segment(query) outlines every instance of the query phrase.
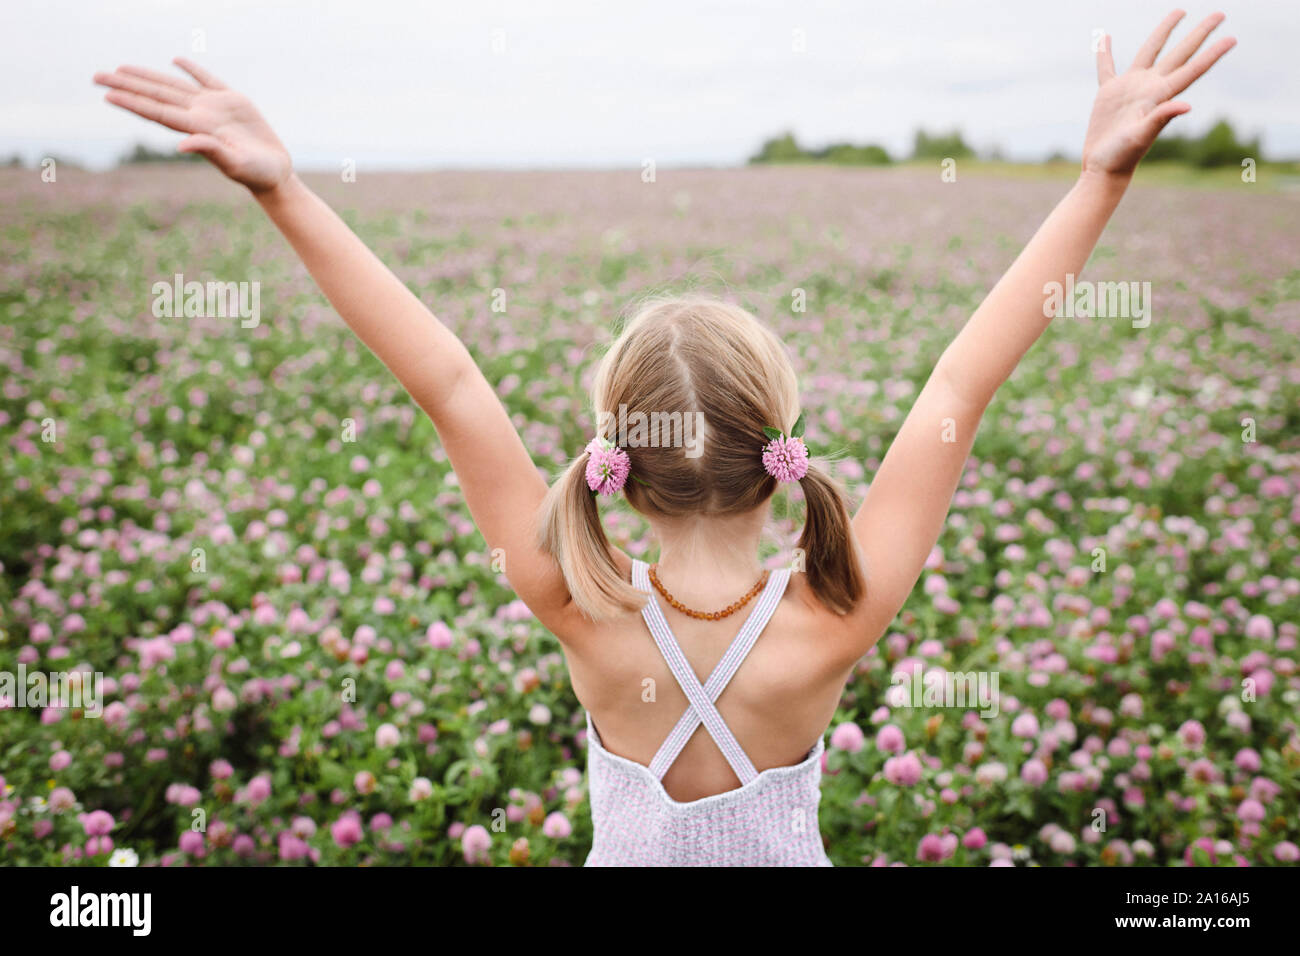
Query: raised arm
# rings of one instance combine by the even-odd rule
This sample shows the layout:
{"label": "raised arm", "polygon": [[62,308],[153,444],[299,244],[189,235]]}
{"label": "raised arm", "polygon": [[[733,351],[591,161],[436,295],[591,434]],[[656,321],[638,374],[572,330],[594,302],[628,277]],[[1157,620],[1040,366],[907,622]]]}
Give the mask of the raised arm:
{"label": "raised arm", "polygon": [[1097,57],[1099,87],[1085,139],[1081,175],[942,355],[886,455],[853,522],[869,574],[862,633],[863,652],[875,642],[906,601],[941,530],[984,412],[997,390],[1051,322],[1045,289],[1082,269],[1126,189],[1137,164],[1168,121],[1191,107],[1174,99],[1236,43],[1228,38],[1195,55],[1223,14],[1210,16],[1157,63],[1155,59],[1184,13],[1175,10],[1150,36],[1125,74],[1116,75],[1106,36]]}
{"label": "raised arm", "polygon": [[456,472],[474,520],[491,549],[504,548],[506,576],[519,596],[555,633],[566,631],[575,615],[558,564],[537,547],[533,521],[547,488],[498,398],[464,346],[293,171],[289,154],[251,102],[193,63],[179,58],[176,63],[194,78],[194,83],[148,69],[128,66],[94,76],[97,83],[109,87],[107,101],[187,135],[178,149],[203,155],[230,178],[246,186],[297,253],[315,281],[345,322],[392,372],[434,424]]}

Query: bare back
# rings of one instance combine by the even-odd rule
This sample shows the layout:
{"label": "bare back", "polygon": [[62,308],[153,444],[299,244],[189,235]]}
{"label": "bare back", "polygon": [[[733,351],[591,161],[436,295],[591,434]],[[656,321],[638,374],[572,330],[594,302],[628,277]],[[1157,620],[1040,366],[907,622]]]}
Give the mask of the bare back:
{"label": "bare back", "polygon": [[[800,763],[827,728],[856,659],[846,659],[845,620],[818,606],[801,574],[795,574],[753,647],[715,703],[720,714],[758,771]],[[606,750],[647,766],[690,705],[639,612],[629,612],[596,625],[579,639],[564,642],[574,693],[591,716]],[[711,736],[700,725],[661,780],[672,799],[685,802],[735,789],[741,783]],[[745,612],[718,621],[696,620],[661,604],[666,618],[692,670],[703,685],[745,622]]]}

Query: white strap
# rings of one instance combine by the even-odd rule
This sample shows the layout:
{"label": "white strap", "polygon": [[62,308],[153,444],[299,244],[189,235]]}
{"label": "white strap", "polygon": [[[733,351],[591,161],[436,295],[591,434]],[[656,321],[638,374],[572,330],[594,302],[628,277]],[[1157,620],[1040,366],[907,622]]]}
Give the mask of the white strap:
{"label": "white strap", "polygon": [[[790,569],[782,569],[773,573],[762,595],[737,636],[704,685],[704,690],[710,701],[716,701],[747,656],[778,606],[788,581]],[[688,708],[663,744],[649,768],[661,779],[686,745],[702,721],[694,706]]]}
{"label": "white strap", "polygon": [[[751,649],[774,612],[788,583],[790,569],[782,569],[769,574],[769,580],[749,617],[708,679],[707,688],[701,685],[670,629],[656,598],[652,597],[643,611],[643,616],[654,639],[689,702],[687,710],[661,746],[649,768],[660,780],[700,724],[704,725],[743,785],[757,776],[757,772],[712,702],[721,694]],[[638,561],[633,563],[633,582],[636,587],[647,592],[651,590],[646,562]]]}

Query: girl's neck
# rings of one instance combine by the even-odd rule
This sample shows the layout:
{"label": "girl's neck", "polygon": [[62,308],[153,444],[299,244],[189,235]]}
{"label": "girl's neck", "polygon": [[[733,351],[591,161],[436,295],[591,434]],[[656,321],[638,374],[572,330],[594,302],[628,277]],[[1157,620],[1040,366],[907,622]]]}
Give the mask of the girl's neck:
{"label": "girl's neck", "polygon": [[696,519],[689,526],[671,529],[657,528],[660,550],[657,566],[657,577],[667,591],[688,607],[699,610],[713,610],[745,594],[764,571],[758,559],[758,547],[762,529],[762,516],[748,515],[723,519]]}

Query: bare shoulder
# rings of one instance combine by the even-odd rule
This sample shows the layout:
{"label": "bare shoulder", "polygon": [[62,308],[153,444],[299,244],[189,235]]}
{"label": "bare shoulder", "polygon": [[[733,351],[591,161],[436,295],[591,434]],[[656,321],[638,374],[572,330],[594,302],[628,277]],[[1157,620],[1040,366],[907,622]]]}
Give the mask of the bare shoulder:
{"label": "bare shoulder", "polygon": [[796,628],[811,637],[827,667],[833,670],[848,668],[870,650],[883,634],[889,622],[878,620],[881,616],[865,597],[850,613],[840,614],[826,607],[816,596],[805,574],[793,573],[787,588],[785,603]]}
{"label": "bare shoulder", "polygon": [[[590,618],[570,599],[560,606],[549,610],[544,616],[534,611],[539,620],[557,639],[568,650],[588,643],[594,638],[608,629],[609,622],[598,622]],[[609,545],[610,556],[623,579],[631,582],[633,559],[620,548]]]}

